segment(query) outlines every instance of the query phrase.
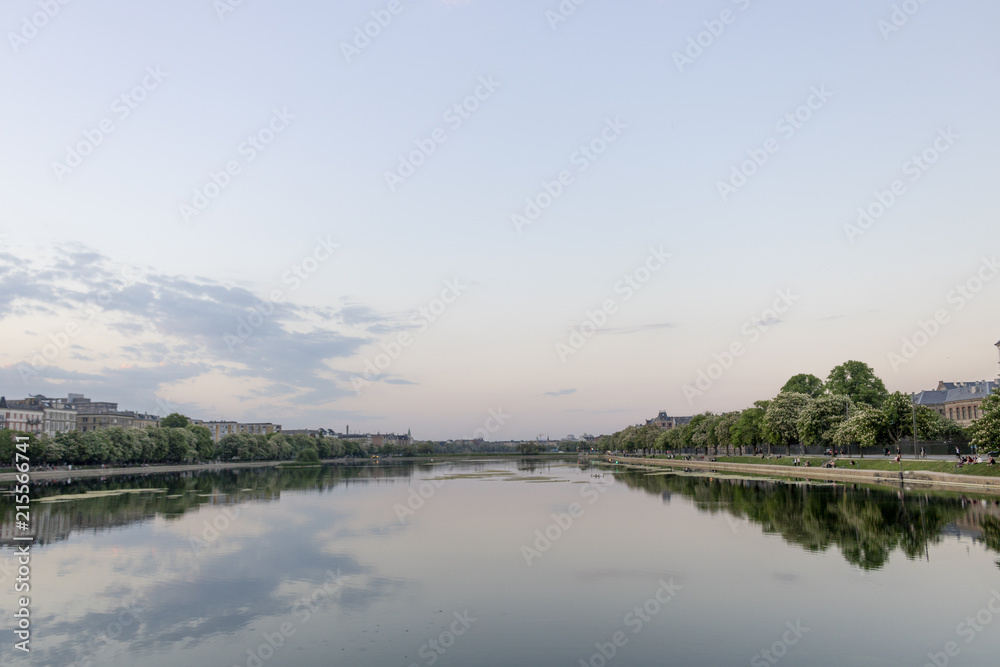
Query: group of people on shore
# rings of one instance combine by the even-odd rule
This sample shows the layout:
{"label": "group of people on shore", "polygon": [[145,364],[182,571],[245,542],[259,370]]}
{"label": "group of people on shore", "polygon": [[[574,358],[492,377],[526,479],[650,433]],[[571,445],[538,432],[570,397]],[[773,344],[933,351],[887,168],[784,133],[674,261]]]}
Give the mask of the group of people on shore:
{"label": "group of people on shore", "polygon": [[968,456],[960,455],[959,458],[958,466],[969,465],[980,463],[987,463],[989,465],[997,465],[994,457],[991,453],[985,462],[981,456]]}

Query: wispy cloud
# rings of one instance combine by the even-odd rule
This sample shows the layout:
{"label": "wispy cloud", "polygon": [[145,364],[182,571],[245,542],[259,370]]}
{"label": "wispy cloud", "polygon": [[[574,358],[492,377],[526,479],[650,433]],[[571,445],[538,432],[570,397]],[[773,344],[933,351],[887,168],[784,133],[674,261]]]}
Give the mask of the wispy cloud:
{"label": "wispy cloud", "polygon": [[672,323],[664,322],[636,326],[632,327],[606,327],[597,331],[597,335],[624,335],[672,328],[676,325]]}
{"label": "wispy cloud", "polygon": [[[76,344],[94,336],[85,336],[38,371],[29,388],[35,392],[62,386],[81,389],[98,395],[151,404],[162,386],[213,373],[251,383],[259,396],[308,408],[348,395],[350,388],[326,363],[332,360],[350,358],[384,329],[401,326],[399,315],[384,315],[361,304],[347,304],[339,309],[306,307],[289,301],[269,303],[247,288],[223,284],[218,281],[119,267],[109,258],[85,247],[58,247],[49,259],[31,259],[0,255],[0,323],[27,317],[52,317],[52,331],[61,330],[72,321],[87,333],[102,333],[112,349],[92,349]],[[22,386],[16,363],[5,368],[7,386]],[[112,364],[104,368],[83,370],[78,364],[97,359]],[[395,384],[413,384],[399,377],[384,381]]]}

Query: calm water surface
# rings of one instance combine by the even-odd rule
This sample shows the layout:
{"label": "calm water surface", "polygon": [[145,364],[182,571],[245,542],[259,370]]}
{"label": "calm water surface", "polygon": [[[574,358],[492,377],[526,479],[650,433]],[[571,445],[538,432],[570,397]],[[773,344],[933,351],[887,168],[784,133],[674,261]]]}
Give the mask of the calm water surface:
{"label": "calm water surface", "polygon": [[[809,485],[645,472],[577,464],[575,460],[545,462],[509,459],[425,464],[381,464],[276,471],[265,469],[83,481],[37,487],[32,512],[39,535],[31,564],[32,653],[15,652],[9,620],[0,638],[3,665],[279,666],[542,665],[925,665],[987,665],[1000,661],[1000,592],[1000,507],[991,499],[834,485]],[[2,553],[0,613],[10,620],[15,607],[13,549],[5,539]],[[9,534],[14,510],[6,494],[1,504],[4,534]]]}

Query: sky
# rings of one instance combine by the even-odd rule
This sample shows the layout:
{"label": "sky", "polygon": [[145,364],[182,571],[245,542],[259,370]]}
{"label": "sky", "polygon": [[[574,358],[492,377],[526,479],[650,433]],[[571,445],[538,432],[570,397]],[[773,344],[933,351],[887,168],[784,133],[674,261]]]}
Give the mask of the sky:
{"label": "sky", "polygon": [[647,2],[381,0],[373,2],[179,0],[169,3],[97,3],[13,0],[0,8],[0,342],[0,393],[9,397],[79,393],[133,410],[356,432],[407,432],[419,439],[523,439],[613,432],[666,410],[671,416],[737,410],[774,395],[794,373],[826,374],[847,359],[870,364],[892,392],[997,377],[1000,227],[995,222],[1000,56],[993,28],[1000,20],[1000,6],[985,0],[811,3],[750,0]]}

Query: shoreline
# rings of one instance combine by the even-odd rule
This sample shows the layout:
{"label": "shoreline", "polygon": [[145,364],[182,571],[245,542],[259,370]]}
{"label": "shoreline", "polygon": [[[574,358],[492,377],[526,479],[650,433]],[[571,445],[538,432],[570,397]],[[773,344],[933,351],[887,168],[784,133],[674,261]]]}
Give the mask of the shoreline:
{"label": "shoreline", "polygon": [[[46,469],[32,469],[29,473],[31,480],[57,480],[117,476],[137,474],[158,474],[182,472],[223,470],[245,468],[278,467],[283,463],[294,463],[294,461],[250,461],[242,462],[161,465],[99,468],[88,467],[71,470],[63,469],[50,470]],[[441,460],[459,460],[463,458],[475,458],[485,456],[481,454],[444,454],[425,457],[357,458],[323,459],[319,464],[332,464],[357,463],[376,464],[386,462],[437,462]],[[518,454],[498,454],[489,455],[490,459],[508,456],[513,458],[558,457],[569,457],[577,454],[562,454],[546,453],[527,456]],[[17,471],[0,473],[0,483],[16,482]]]}
{"label": "shoreline", "polygon": [[902,479],[898,471],[847,469],[843,468],[797,467],[791,470],[786,466],[669,459],[652,459],[601,455],[598,459],[606,463],[645,467],[688,468],[692,470],[703,470],[715,472],[728,472],[789,479],[812,479],[841,482],[893,484],[918,484],[944,490],[956,490],[965,488],[1000,494],[1000,478],[971,476],[916,470],[904,470]]}
{"label": "shoreline", "polygon": [[[115,476],[134,474],[157,474],[175,472],[184,472],[206,470],[219,470],[239,468],[276,467],[280,462],[274,461],[252,462],[209,464],[186,464],[170,465],[138,466],[119,468],[83,468],[71,470],[61,469],[52,470],[36,469],[31,469],[29,473],[31,480],[54,480],[76,478]],[[5,472],[0,474],[0,483],[11,482],[15,481],[16,472]]]}

